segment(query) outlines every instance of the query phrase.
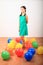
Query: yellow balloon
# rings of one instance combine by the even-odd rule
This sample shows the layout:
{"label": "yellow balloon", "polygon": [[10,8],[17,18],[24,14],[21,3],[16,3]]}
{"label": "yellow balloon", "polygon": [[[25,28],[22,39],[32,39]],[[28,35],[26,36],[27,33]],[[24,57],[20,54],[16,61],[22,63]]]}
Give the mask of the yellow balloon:
{"label": "yellow balloon", "polygon": [[11,40],[10,43],[10,44],[14,44],[15,46],[16,42],[15,40]]}
{"label": "yellow balloon", "polygon": [[34,38],[30,39],[30,41],[31,43],[37,41],[35,40],[37,39]]}
{"label": "yellow balloon", "polygon": [[13,40],[8,44],[8,48],[14,49],[16,44],[17,43]]}
{"label": "yellow balloon", "polygon": [[20,48],[24,47],[23,46],[22,44],[18,43],[15,48],[15,49]]}
{"label": "yellow balloon", "polygon": [[43,46],[39,46],[41,47],[38,47],[37,52],[37,54],[43,54]]}
{"label": "yellow balloon", "polygon": [[10,44],[8,44],[8,48],[13,49],[15,48],[14,45]]}

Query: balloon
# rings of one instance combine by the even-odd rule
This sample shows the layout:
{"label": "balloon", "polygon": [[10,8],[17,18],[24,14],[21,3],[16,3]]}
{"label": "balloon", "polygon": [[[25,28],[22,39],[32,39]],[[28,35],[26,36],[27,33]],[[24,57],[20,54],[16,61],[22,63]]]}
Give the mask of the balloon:
{"label": "balloon", "polygon": [[19,43],[21,39],[21,37],[20,39],[19,37],[14,40],[18,43]]}
{"label": "balloon", "polygon": [[13,39],[10,43],[9,45],[8,43],[8,48],[13,49],[15,48],[16,44],[16,43]]}
{"label": "balloon", "polygon": [[32,42],[32,46],[35,48],[38,48],[38,43],[36,42]]}
{"label": "balloon", "polygon": [[32,43],[31,45],[30,41],[27,41],[25,44],[25,46],[27,50],[31,48],[32,48]]}
{"label": "balloon", "polygon": [[23,41],[24,40],[24,36],[22,36],[19,38]]}
{"label": "balloon", "polygon": [[32,45],[30,41],[26,41],[25,44],[31,44]]}
{"label": "balloon", "polygon": [[28,61],[32,61],[31,60],[33,56],[31,52],[27,52],[24,54],[24,58]]}
{"label": "balloon", "polygon": [[12,57],[14,54],[13,49],[8,48],[4,49],[9,52]]}
{"label": "balloon", "polygon": [[12,39],[10,38],[9,38],[8,41],[9,44]]}
{"label": "balloon", "polygon": [[34,55],[36,51],[35,50],[34,48],[31,48],[27,51],[29,52],[33,53],[31,54]]}
{"label": "balloon", "polygon": [[4,60],[8,60],[10,57],[10,55],[8,51],[3,51],[1,54],[1,55]]}
{"label": "balloon", "polygon": [[43,46],[39,46],[37,50],[37,54],[43,54]]}
{"label": "balloon", "polygon": [[15,52],[18,57],[22,57],[24,53],[23,49],[16,49]]}
{"label": "balloon", "polygon": [[11,40],[10,43],[11,44],[12,44],[16,45],[16,41],[15,40]]}
{"label": "balloon", "polygon": [[36,42],[36,40],[37,39],[34,38],[30,39],[31,44],[32,42]]}
{"label": "balloon", "polygon": [[24,41],[20,40],[20,44],[24,43],[22,42]]}
{"label": "balloon", "polygon": [[14,45],[10,44],[8,44],[8,48],[13,49],[14,49]]}
{"label": "balloon", "polygon": [[25,42],[29,40],[27,37],[24,37],[24,40]]}
{"label": "balloon", "polygon": [[22,44],[18,43],[15,48],[15,49],[20,48],[24,47],[23,46]]}

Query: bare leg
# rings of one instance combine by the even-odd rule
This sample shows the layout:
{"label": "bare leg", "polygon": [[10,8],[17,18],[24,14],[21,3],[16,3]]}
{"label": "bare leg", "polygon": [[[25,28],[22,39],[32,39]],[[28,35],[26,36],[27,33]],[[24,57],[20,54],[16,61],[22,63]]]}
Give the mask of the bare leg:
{"label": "bare leg", "polygon": [[23,48],[25,48],[25,45],[24,36],[21,36],[21,40],[23,41]]}

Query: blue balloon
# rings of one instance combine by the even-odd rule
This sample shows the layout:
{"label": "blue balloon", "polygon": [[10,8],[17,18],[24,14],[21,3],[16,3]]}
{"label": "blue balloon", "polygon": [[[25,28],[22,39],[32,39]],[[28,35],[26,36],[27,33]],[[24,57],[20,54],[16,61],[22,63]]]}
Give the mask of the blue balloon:
{"label": "blue balloon", "polygon": [[31,48],[27,51],[29,52],[33,53],[31,54],[34,55],[36,51],[35,50],[34,48]]}
{"label": "blue balloon", "polygon": [[9,38],[8,41],[9,44],[12,39],[10,38]]}
{"label": "blue balloon", "polygon": [[21,39],[20,41],[21,45],[23,42]]}
{"label": "blue balloon", "polygon": [[27,61],[31,61],[33,56],[31,52],[26,52],[24,55],[24,56]]}

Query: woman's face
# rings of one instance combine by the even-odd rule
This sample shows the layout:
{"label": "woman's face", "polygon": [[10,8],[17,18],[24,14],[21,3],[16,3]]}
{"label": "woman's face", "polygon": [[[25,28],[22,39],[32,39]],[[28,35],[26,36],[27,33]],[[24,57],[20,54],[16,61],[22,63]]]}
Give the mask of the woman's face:
{"label": "woman's face", "polygon": [[25,9],[23,8],[21,8],[21,13],[25,13]]}

